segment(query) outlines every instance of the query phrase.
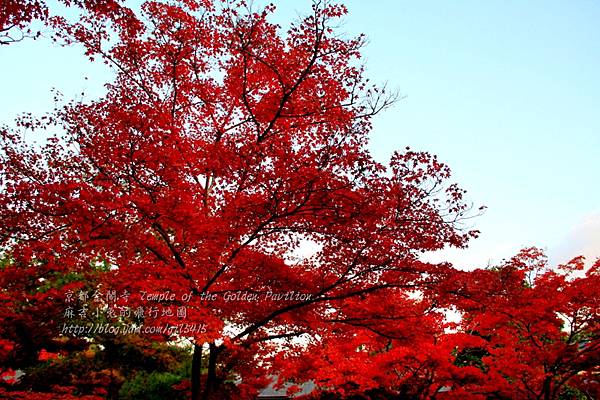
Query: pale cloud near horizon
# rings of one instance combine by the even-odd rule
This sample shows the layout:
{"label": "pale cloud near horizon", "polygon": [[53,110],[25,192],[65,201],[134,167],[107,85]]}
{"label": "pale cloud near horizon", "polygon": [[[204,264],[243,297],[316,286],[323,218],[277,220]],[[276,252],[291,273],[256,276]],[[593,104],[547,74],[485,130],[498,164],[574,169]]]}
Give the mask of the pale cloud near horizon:
{"label": "pale cloud near horizon", "polygon": [[474,240],[467,249],[448,248],[438,251],[424,254],[421,260],[428,262],[449,262],[456,268],[462,270],[471,270],[499,264],[504,259],[510,258],[518,252],[522,247],[517,245],[506,242],[502,243],[493,243],[489,241],[480,241]]}
{"label": "pale cloud near horizon", "polygon": [[522,248],[536,246],[545,250],[548,256],[550,267],[565,263],[578,256],[583,255],[586,259],[586,265],[590,265],[600,257],[600,212],[595,212],[587,215],[576,224],[561,238],[555,243],[538,243],[534,240],[530,243],[519,243],[517,237],[509,238],[500,242],[487,239],[482,240],[476,239],[472,241],[467,249],[448,248],[443,250],[424,254],[421,260],[431,262],[451,262],[457,269],[470,270],[500,264],[504,259],[508,259],[517,254]]}
{"label": "pale cloud near horizon", "polygon": [[551,264],[564,263],[577,256],[582,255],[586,257],[586,264],[590,264],[600,257],[600,212],[596,212],[586,216],[566,234],[564,239],[556,248],[552,249],[548,252]]}

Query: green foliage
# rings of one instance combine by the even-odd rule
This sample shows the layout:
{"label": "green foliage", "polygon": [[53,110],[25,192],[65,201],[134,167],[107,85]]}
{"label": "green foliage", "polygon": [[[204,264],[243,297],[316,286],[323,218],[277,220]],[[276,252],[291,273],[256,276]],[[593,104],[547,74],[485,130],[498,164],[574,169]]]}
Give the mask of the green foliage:
{"label": "green foliage", "polygon": [[97,338],[97,340],[101,340],[104,350],[99,352],[95,361],[106,365],[114,366],[118,365],[126,376],[130,379],[130,371],[134,371],[143,370],[155,372],[168,372],[179,371],[187,365],[191,363],[191,354],[189,348],[150,341],[141,336],[131,335],[117,337],[109,337]]}
{"label": "green foliage", "polygon": [[[158,400],[167,398],[171,400],[187,399],[186,392],[173,388],[173,386],[179,384],[190,376],[191,372],[191,356],[189,349],[157,343],[153,343],[150,347],[156,352],[154,353],[145,348],[146,357],[154,359],[153,361],[146,359],[145,361],[139,360],[147,369],[139,369],[126,380],[121,387],[119,394],[119,399],[126,400],[135,400],[139,399],[150,400]],[[140,351],[144,346],[130,346],[128,355],[133,356],[133,350]],[[156,363],[153,369],[148,368],[152,363]],[[123,348],[127,352],[127,347]]]}
{"label": "green foliage", "polygon": [[4,270],[5,268],[11,264],[12,264],[13,260],[10,254],[4,250],[0,250],[0,271]]}
{"label": "green foliage", "polygon": [[36,289],[37,292],[44,293],[53,288],[61,288],[66,285],[70,283],[77,282],[84,282],[86,278],[82,274],[75,272],[52,272]]}
{"label": "green foliage", "polygon": [[22,381],[23,387],[45,392],[51,391],[53,385],[77,388],[79,394],[92,394],[99,388],[104,388],[111,394],[109,398],[117,399],[164,399],[177,400],[185,398],[180,391],[172,387],[191,375],[191,356],[188,349],[172,346],[162,343],[149,343],[131,338],[120,338],[123,342],[104,341],[104,349],[97,345],[83,346],[82,351],[75,351],[56,360],[40,362],[26,369]]}
{"label": "green foliage", "polygon": [[454,365],[462,367],[465,366],[472,366],[476,367],[485,372],[486,371],[486,367],[482,359],[489,354],[485,349],[479,348],[465,348],[459,352],[455,350],[454,354],[455,358]]}
{"label": "green foliage", "polygon": [[111,264],[108,260],[101,258],[97,258],[99,259],[92,260],[90,263],[90,268],[93,270],[101,272],[109,272],[111,269]]}
{"label": "green foliage", "polygon": [[119,398],[123,400],[162,400],[167,398],[171,400],[183,400],[187,397],[185,395],[172,387],[180,382],[185,378],[180,373],[162,372],[153,372],[149,373],[145,371],[140,371],[130,380],[125,382],[122,386],[119,392]]}
{"label": "green foliage", "polygon": [[567,386],[565,386],[559,395],[558,400],[586,400],[590,398],[584,393],[577,389],[573,387]]}

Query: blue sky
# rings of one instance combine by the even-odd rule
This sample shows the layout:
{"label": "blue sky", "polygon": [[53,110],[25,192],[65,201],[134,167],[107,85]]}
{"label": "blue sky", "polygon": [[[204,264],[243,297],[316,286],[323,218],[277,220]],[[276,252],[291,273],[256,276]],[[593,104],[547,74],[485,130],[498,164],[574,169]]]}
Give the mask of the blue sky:
{"label": "blue sky", "polygon": [[[547,248],[553,259],[561,261],[581,251],[592,257],[600,254],[600,47],[600,3],[592,1],[430,1],[352,0],[345,2],[350,12],[340,29],[352,35],[364,32],[370,40],[364,51],[368,77],[398,90],[407,97],[375,119],[371,148],[375,157],[384,162],[394,149],[408,147],[435,153],[452,168],[455,180],[468,190],[469,199],[476,205],[488,205],[486,213],[472,222],[483,234],[466,250],[436,254],[433,259],[449,259],[463,267],[481,266],[510,256],[523,246],[534,245]],[[87,63],[77,48],[58,48],[42,40],[0,47],[0,74],[2,81],[0,100],[0,122],[10,122],[17,113],[25,111],[40,112],[53,108],[51,87],[62,90],[67,100],[85,90],[92,96],[102,93],[102,84],[110,75],[104,66]],[[278,1],[277,21],[285,22],[309,9],[309,1]]]}

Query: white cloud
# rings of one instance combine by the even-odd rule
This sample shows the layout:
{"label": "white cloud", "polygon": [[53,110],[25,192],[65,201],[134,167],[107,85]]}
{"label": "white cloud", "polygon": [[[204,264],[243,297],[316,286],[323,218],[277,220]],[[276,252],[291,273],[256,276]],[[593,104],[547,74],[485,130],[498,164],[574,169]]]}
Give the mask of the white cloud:
{"label": "white cloud", "polygon": [[498,265],[503,259],[507,259],[515,255],[524,246],[517,243],[512,243],[507,241],[499,242],[495,242],[491,240],[486,240],[482,239],[473,240],[468,248],[464,249],[449,248],[434,252],[427,253],[422,256],[421,260],[431,262],[450,262],[455,268],[463,270],[472,270],[478,268],[483,268],[493,265]]}
{"label": "white cloud", "polygon": [[600,212],[596,212],[588,215],[579,223],[572,228],[566,235],[559,245],[548,253],[552,264],[562,263],[566,262],[575,257],[581,255],[585,256],[588,265],[594,262],[600,255]]}

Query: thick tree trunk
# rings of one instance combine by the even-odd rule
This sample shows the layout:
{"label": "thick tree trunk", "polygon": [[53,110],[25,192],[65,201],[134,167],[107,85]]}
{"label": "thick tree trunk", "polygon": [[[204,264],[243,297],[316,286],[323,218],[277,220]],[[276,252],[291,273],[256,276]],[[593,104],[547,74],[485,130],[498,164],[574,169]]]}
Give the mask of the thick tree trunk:
{"label": "thick tree trunk", "polygon": [[217,357],[219,352],[217,346],[213,343],[209,343],[209,355],[207,377],[206,382],[202,396],[200,400],[209,400],[211,395],[215,388],[217,378],[216,373]]}
{"label": "thick tree trunk", "polygon": [[550,400],[552,399],[551,388],[551,384],[552,378],[550,377],[546,377],[544,381],[543,386],[544,400]]}
{"label": "thick tree trunk", "polygon": [[192,361],[191,380],[191,385],[192,393],[191,400],[201,400],[201,378],[202,356],[202,346],[195,343],[194,348]]}
{"label": "thick tree trunk", "polygon": [[210,399],[217,385],[217,375],[216,371],[217,363],[217,359],[220,352],[221,348],[213,343],[209,343],[209,352],[207,370],[206,380],[204,385],[202,385],[202,351],[203,347],[195,343],[194,348],[192,362],[191,381],[192,391],[191,400],[206,400]]}

